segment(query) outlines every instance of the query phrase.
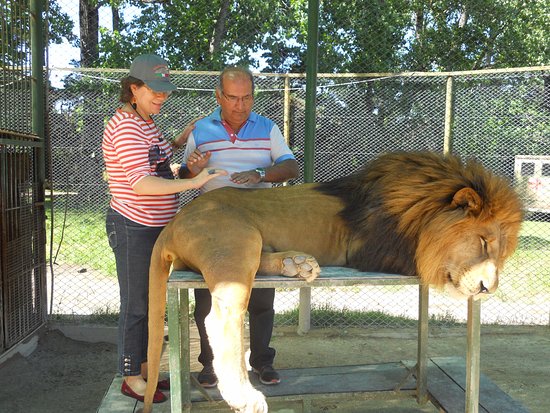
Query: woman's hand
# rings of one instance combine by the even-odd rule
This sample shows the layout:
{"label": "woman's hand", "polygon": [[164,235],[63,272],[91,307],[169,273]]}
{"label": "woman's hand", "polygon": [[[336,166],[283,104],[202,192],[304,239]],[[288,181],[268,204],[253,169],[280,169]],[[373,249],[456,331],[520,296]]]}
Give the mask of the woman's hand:
{"label": "woman's hand", "polygon": [[217,177],[227,175],[228,173],[226,170],[214,168],[204,168],[196,177],[192,178],[194,180],[198,187],[202,187],[205,183]]}

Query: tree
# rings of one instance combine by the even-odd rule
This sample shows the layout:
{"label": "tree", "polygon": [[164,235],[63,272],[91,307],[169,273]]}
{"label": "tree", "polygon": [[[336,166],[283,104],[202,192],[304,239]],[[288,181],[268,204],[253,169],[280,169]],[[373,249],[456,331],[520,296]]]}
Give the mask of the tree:
{"label": "tree", "polygon": [[514,0],[476,0],[448,1],[436,0],[429,3],[419,0],[413,2],[414,18],[414,40],[408,44],[404,67],[410,70],[473,70],[492,67],[516,67],[547,64],[550,60],[550,50],[547,39],[550,34],[549,0],[534,1]]}
{"label": "tree", "polygon": [[79,0],[79,15],[80,37],[80,53],[81,61],[80,63],[82,67],[93,67],[98,60],[99,56],[98,42],[99,30],[99,4],[97,0]]}
{"label": "tree", "polygon": [[[28,2],[22,2],[10,1],[5,3],[1,6],[2,24],[2,35],[0,38],[2,54],[1,61],[4,67],[19,65],[23,62],[30,60],[31,45],[30,44],[30,22]],[[64,37],[70,41],[77,40],[73,33],[72,35],[73,24],[68,15],[61,12],[59,5],[55,0],[51,0],[45,14],[48,24],[48,33],[44,33],[44,39],[51,43],[60,44]]]}
{"label": "tree", "polygon": [[[491,67],[511,67],[548,64],[550,60],[550,47],[547,40],[550,35],[550,0],[383,0],[326,0],[321,3],[319,26],[319,70],[323,72],[380,72],[410,70],[467,70]],[[230,63],[246,65],[272,72],[305,72],[307,33],[307,0],[175,0],[151,3],[132,0],[79,0],[81,7],[81,35],[82,65],[94,65],[106,67],[127,67],[132,57],[138,53],[155,52],[167,57],[178,69],[217,70]],[[103,6],[112,7],[113,30],[97,27],[97,9]],[[141,12],[125,21],[124,11],[130,5]]]}

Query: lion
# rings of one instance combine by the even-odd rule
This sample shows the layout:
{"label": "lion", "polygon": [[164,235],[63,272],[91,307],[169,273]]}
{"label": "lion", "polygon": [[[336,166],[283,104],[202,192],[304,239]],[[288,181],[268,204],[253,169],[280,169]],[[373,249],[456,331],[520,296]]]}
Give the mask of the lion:
{"label": "lion", "polygon": [[185,206],[160,234],[153,251],[150,272],[149,315],[149,373],[144,412],[150,412],[160,359],[165,311],[167,282],[171,268],[191,270],[202,274],[212,296],[212,309],[205,322],[214,355],[214,366],[221,395],[235,412],[263,413],[268,411],[265,397],[249,383],[244,358],[243,321],[255,276],[280,274],[312,281],[321,274],[321,266],[344,266],[360,270],[418,276],[423,282],[463,297],[481,297],[496,291],[503,262],[515,251],[522,218],[522,206],[518,196],[504,178],[495,175],[473,160],[463,163],[458,157],[427,152],[400,152],[382,155],[354,174],[323,183],[312,183],[266,189],[249,189],[223,188],[206,193]]}

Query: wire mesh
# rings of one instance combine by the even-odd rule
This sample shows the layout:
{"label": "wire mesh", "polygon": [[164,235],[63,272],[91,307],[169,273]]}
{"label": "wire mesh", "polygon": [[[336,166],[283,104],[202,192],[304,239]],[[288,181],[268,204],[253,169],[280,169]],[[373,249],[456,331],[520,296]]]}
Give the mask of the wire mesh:
{"label": "wire mesh", "polygon": [[[56,90],[50,97],[50,121],[52,133],[52,175],[53,195],[49,223],[55,230],[51,240],[54,288],[51,305],[52,317],[95,318],[101,321],[112,319],[118,310],[118,290],[113,257],[104,232],[104,215],[108,202],[107,184],[103,181],[100,145],[104,123],[116,106],[119,71],[87,69],[70,74],[87,86]],[[364,75],[335,76],[319,75],[314,173],[315,181],[326,181],[352,172],[381,153],[398,150],[429,150],[442,152],[444,145],[446,102],[449,75],[436,76],[432,74],[372,76]],[[548,152],[549,120],[547,84],[548,70],[518,70],[472,74],[452,73],[454,98],[453,151],[461,156],[478,158],[490,169],[514,182],[514,160],[517,155],[537,156]],[[498,292],[483,305],[482,321],[486,323],[521,324],[547,324],[549,315],[548,250],[550,231],[546,212],[528,216],[521,233],[519,248],[506,266]],[[385,287],[312,289],[313,326],[355,327],[368,325],[387,326],[410,326],[416,324],[418,293],[417,287]],[[304,129],[304,77],[263,73],[256,76],[257,93],[255,110],[272,118],[283,129],[285,93],[290,94],[288,140],[303,167]],[[179,87],[155,120],[170,138],[196,116],[208,113],[216,107],[213,91],[218,73],[173,72],[173,80]],[[430,302],[431,318],[443,325],[463,322],[466,318],[464,304],[434,290]],[[298,292],[290,290],[276,293],[277,325],[293,325],[297,319]],[[182,206],[196,195],[192,192],[183,194],[181,200]],[[303,182],[302,175],[293,184]],[[285,77],[290,80],[285,91]]]}
{"label": "wire mesh", "polygon": [[30,19],[26,2],[22,1],[13,1],[11,2],[3,2],[0,8],[2,19],[1,31],[2,35],[0,42],[2,67],[0,71],[0,114],[0,129],[10,130],[25,133],[30,133],[32,119],[29,115],[31,107],[30,85],[31,81],[30,40]]}
{"label": "wire mesh", "polygon": [[37,164],[41,155],[36,137],[33,133],[32,89],[31,63],[32,59],[30,6],[27,1],[11,1],[0,3],[1,24],[0,29],[0,136],[0,354],[14,346],[42,325],[46,320],[45,265],[44,246],[45,242],[44,223],[44,206],[40,196],[43,190],[37,171]]}
{"label": "wire mesh", "polygon": [[[168,137],[175,136],[191,119],[210,112],[216,105],[213,93],[218,70],[230,64],[244,65],[260,72],[256,77],[258,92],[254,110],[275,120],[284,132],[301,166],[304,162],[305,80],[308,4],[306,0],[261,0],[127,1],[113,2],[49,0],[50,33],[49,78],[52,83],[49,111],[53,155],[48,166],[52,182],[50,221],[55,235],[50,240],[54,286],[51,304],[52,316],[97,317],[103,320],[118,309],[118,288],[114,275],[114,263],[103,230],[103,216],[108,200],[106,184],[101,180],[102,165],[100,147],[102,127],[117,105],[118,80],[125,74],[132,58],[141,53],[157,52],[168,59],[172,68],[187,72],[172,72],[178,88],[155,120]],[[400,149],[443,151],[445,146],[448,75],[427,72],[534,66],[550,62],[548,2],[449,2],[437,0],[428,3],[393,0],[381,2],[325,0],[320,2],[318,51],[319,73],[317,100],[314,181],[326,181],[352,172],[381,153]],[[525,187],[514,175],[514,157],[548,155],[548,70],[517,70],[508,73],[454,74],[453,151],[465,157],[478,157],[490,168]],[[550,229],[546,226],[547,212],[529,213],[517,254],[509,262],[500,295],[484,305],[483,322],[548,323],[546,252]],[[313,291],[313,323],[352,326],[366,322],[407,324],[417,300],[417,288],[401,287],[397,290],[381,287],[363,290]],[[430,308],[434,317],[450,323],[466,319],[460,303],[449,305],[449,299],[434,292]],[[276,307],[280,324],[296,323],[297,291],[278,291]],[[517,299],[522,310],[502,312],[498,305],[511,305]],[[537,279],[532,289],[519,285],[526,274]],[[191,191],[181,195],[182,206],[198,194]],[[528,308],[533,293],[540,306]],[[494,301],[495,311],[486,308]],[[285,107],[286,97],[290,98],[290,107]],[[69,64],[80,69],[65,69]],[[294,183],[303,182],[303,174]],[[537,179],[526,175],[522,180]]]}
{"label": "wire mesh", "polygon": [[[45,258],[43,252],[45,237],[43,226],[44,207],[35,201],[38,189],[32,167],[36,156],[35,148],[22,144],[0,145],[0,155],[2,176],[0,180],[0,212],[2,220],[0,224],[2,260],[0,268],[0,279],[2,283],[2,293],[1,302],[3,324],[1,348],[8,349],[23,339],[45,321],[46,303],[44,268]],[[7,133],[3,133],[0,138],[6,138]]]}

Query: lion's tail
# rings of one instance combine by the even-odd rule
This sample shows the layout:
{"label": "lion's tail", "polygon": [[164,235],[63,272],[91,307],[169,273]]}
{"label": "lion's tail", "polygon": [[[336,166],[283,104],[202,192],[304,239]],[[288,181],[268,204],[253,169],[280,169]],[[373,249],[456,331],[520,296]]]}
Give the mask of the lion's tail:
{"label": "lion's tail", "polygon": [[143,413],[150,413],[152,410],[152,404],[153,398],[157,385],[159,373],[164,331],[164,323],[166,300],[167,283],[170,271],[171,261],[167,259],[165,255],[163,237],[164,231],[160,235],[153,249],[150,266],[149,277],[149,299],[148,322],[148,365],[147,384],[144,401]]}

